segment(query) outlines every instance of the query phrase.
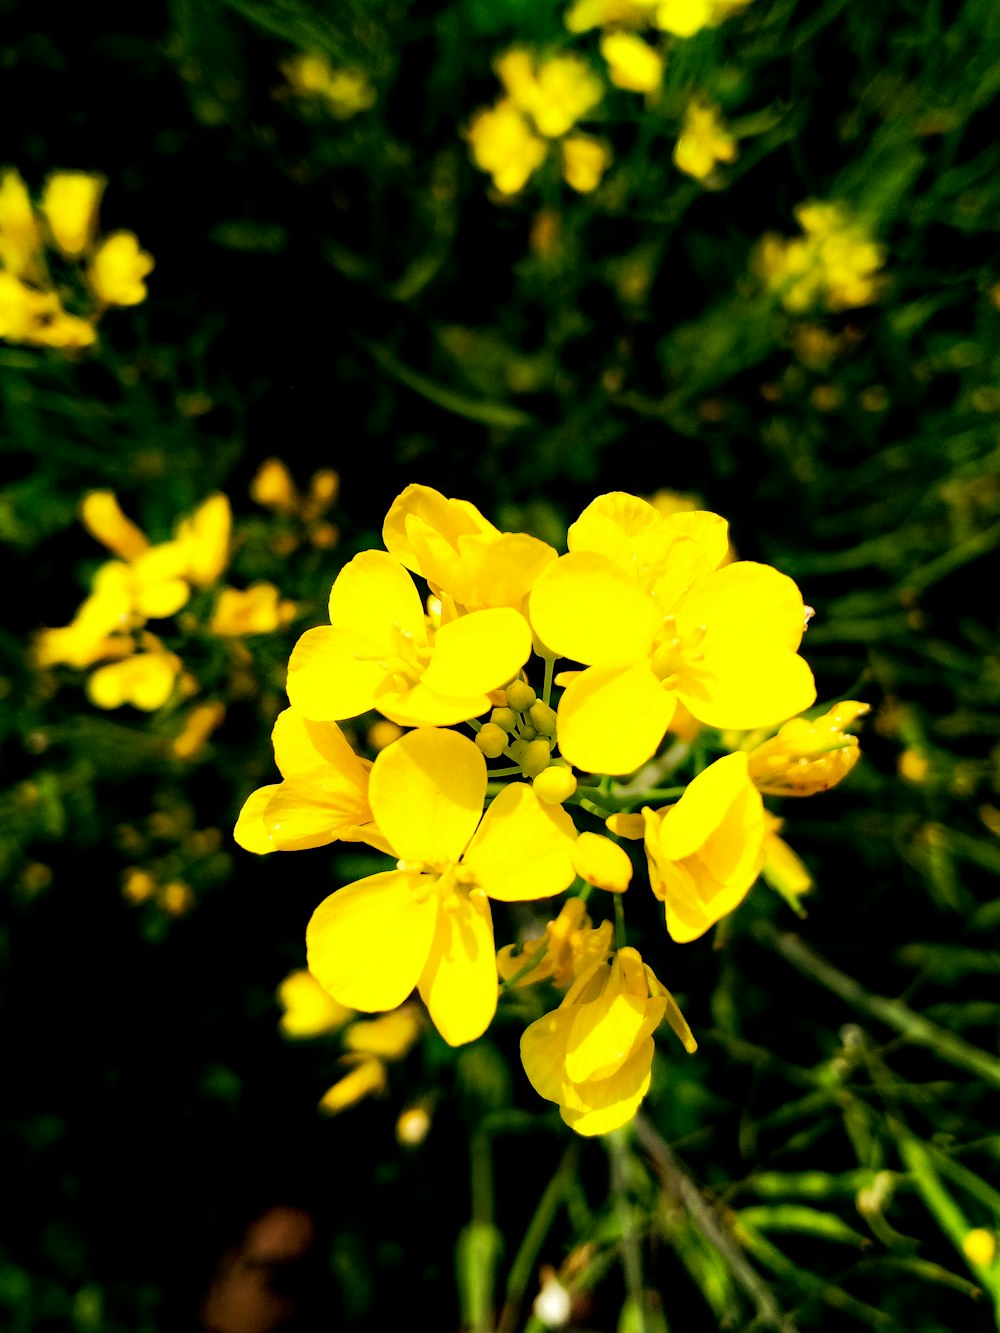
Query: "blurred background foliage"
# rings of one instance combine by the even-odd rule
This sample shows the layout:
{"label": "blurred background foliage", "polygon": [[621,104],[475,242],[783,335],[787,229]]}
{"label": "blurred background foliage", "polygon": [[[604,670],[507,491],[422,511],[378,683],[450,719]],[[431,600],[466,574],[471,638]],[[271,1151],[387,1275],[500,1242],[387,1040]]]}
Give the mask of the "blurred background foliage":
{"label": "blurred background foliage", "polygon": [[[131,228],[156,260],[146,303],[104,316],[96,348],[78,353],[0,343],[1,532],[10,582],[0,643],[2,770],[5,1223],[0,1240],[0,1322],[10,1330],[192,1328],[216,1257],[269,1204],[302,1205],[320,1234],[291,1327],[387,1328],[420,1315],[433,1328],[534,1328],[539,1263],[561,1269],[579,1329],[988,1329],[996,1326],[1000,1055],[1000,665],[996,550],[1000,542],[1000,150],[996,138],[1000,35],[992,0],[760,0],[687,38],[651,33],[665,60],[660,94],[645,96],[608,83],[597,31],[567,33],[562,0],[188,0],[61,10],[58,26],[22,0],[2,0],[4,154],[35,192],[54,168],[104,174],[103,228]],[[676,948],[650,905],[643,953],[682,1001],[702,1048],[692,1059],[664,1047],[642,1121],[613,1143],[574,1143],[520,1075],[516,1041],[535,1000],[505,1005],[490,1036],[454,1052],[431,1033],[390,1074],[389,1094],[323,1120],[315,1103],[341,1071],[339,1037],[291,1044],[279,1034],[275,987],[303,961],[303,925],[330,884],[358,874],[363,853],[254,860],[229,835],[241,801],[272,772],[268,731],[283,702],[284,662],[298,632],[323,621],[329,585],[344,560],[375,543],[388,502],[414,479],[475,502],[495,521],[554,541],[596,492],[676,490],[729,517],[737,551],[791,573],[818,612],[804,643],[823,701],[855,697],[871,703],[862,763],[841,790],[781,812],[817,883],[802,922],[762,886],[711,938]],[[69,622],[103,553],[78,520],[82,495],[106,487],[154,541],[219,488],[236,512],[231,582],[271,581],[298,609],[275,633],[218,638],[197,617],[163,632],[193,680],[156,712],[95,709],[73,668],[38,670],[28,649],[40,628]],[[501,195],[470,157],[469,125],[501,92],[491,61],[513,45],[583,54],[607,86],[583,127],[612,150],[604,180],[584,194],[564,183],[553,152],[519,193]],[[794,209],[809,199],[842,203],[880,250],[879,291],[857,307],[789,310],[760,274],[761,237],[802,235]],[[739,153],[699,180],[671,158],[693,94],[715,106]],[[320,521],[254,501],[251,482],[270,457],[283,459],[303,494],[321,468],[341,479]],[[288,72],[303,54],[351,77],[324,96]],[[420,1102],[431,1127],[418,1147],[397,1144],[396,1118]],[[221,705],[201,742],[184,731],[196,706]]]}

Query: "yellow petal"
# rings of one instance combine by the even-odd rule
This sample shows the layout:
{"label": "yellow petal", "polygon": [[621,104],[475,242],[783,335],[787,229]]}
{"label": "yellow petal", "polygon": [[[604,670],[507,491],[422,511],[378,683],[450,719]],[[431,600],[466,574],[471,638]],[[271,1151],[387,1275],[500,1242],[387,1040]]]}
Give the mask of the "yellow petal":
{"label": "yellow petal", "polygon": [[298,774],[283,781],[276,790],[265,808],[263,816],[266,829],[275,848],[282,851],[300,850],[322,846],[351,834],[356,826],[370,822],[371,813],[363,794],[350,781],[333,769],[323,767],[308,774]]}
{"label": "yellow petal", "polygon": [[605,995],[594,1001],[576,1008],[574,1023],[567,1042],[566,1075],[570,1081],[577,1083],[596,1078],[610,1077],[625,1062],[643,1031],[647,1001],[639,996],[620,993]]}
{"label": "yellow petal", "polygon": [[344,1025],[353,1015],[353,1011],[335,1001],[306,970],[296,970],[289,974],[277,987],[276,998],[284,1011],[279,1026],[284,1035],[296,1039],[317,1036],[333,1031]]}
{"label": "yellow petal", "polygon": [[750,788],[747,756],[740,751],[717,760],[695,777],[685,790],[681,800],[663,815],[659,837],[659,846],[664,856],[679,861],[699,850],[718,826],[724,813],[740,793]]}
{"label": "yellow petal", "polygon": [[655,754],[673,714],[675,703],[653,673],[648,661],[644,661],[608,663],[585,670],[567,688],[558,707],[558,740],[561,753],[574,766],[590,772],[613,774],[631,773]]}
{"label": "yellow petal", "polygon": [[290,707],[279,714],[272,731],[272,740],[276,764],[283,777],[309,772],[325,763],[347,775],[359,785],[367,782],[366,767],[355,754],[336,722],[314,722]]}
{"label": "yellow petal", "polygon": [[387,1084],[385,1067],[381,1060],[375,1058],[361,1062],[324,1093],[318,1105],[320,1112],[327,1115],[334,1115],[350,1107],[369,1095],[376,1095],[385,1091]]}
{"label": "yellow petal", "polygon": [[336,629],[348,631],[388,646],[393,645],[393,630],[418,645],[426,644],[425,620],[420,598],[412,579],[400,563],[386,552],[366,551],[353,558],[341,571],[332,587],[329,602],[330,622]]}
{"label": "yellow petal", "polygon": [[439,900],[435,894],[417,896],[425,878],[417,872],[399,870],[373,875],[342,888],[324,900],[314,912],[306,931],[308,968],[328,993],[344,1005],[365,1012],[396,1009],[415,987],[426,962],[434,935]]}
{"label": "yellow petal", "polygon": [[263,811],[278,788],[275,784],[256,789],[245,801],[235,826],[233,836],[238,845],[248,851],[261,855],[267,854],[276,850],[264,823]]}
{"label": "yellow petal", "polygon": [[288,666],[287,691],[293,709],[313,721],[332,721],[353,717],[372,708],[376,691],[385,679],[386,672],[381,663],[386,647],[353,632],[325,627],[318,627],[304,632],[293,649]]}
{"label": "yellow petal", "polygon": [[620,838],[635,841],[642,841],[645,835],[645,826],[642,814],[619,812],[608,817],[605,821],[606,826],[610,832]]}
{"label": "yellow petal", "polygon": [[631,1058],[627,1060],[617,1072],[607,1079],[589,1081],[579,1085],[574,1085],[560,1111],[564,1121],[579,1134],[589,1136],[611,1132],[632,1119],[648,1089],[651,1079],[651,1066],[655,1048],[653,1040],[649,1038],[638,1046]]}
{"label": "yellow petal", "polygon": [[532,625],[539,639],[555,654],[590,665],[647,656],[661,621],[654,599],[641,590],[636,581],[603,554],[584,551],[561,557],[542,572],[531,593],[529,608]]}
{"label": "yellow petal", "polygon": [[511,902],[550,897],[568,888],[575,876],[573,853],[576,831],[570,816],[560,807],[543,804],[527,784],[513,783],[502,790],[489,807],[462,862],[463,868],[472,872],[478,884],[494,899]]}
{"label": "yellow petal", "polygon": [[95,228],[97,207],[106,182],[102,177],[84,172],[57,172],[50,176],[45,185],[41,205],[56,245],[63,254],[76,259],[85,249]]}
{"label": "yellow petal", "polygon": [[421,1022],[415,1007],[406,1006],[376,1019],[354,1023],[345,1034],[344,1045],[350,1050],[393,1060],[403,1058],[421,1035]]}
{"label": "yellow petal", "polygon": [[685,631],[704,625],[711,631],[748,644],[746,657],[751,655],[749,645],[779,647],[795,652],[800,644],[805,624],[805,609],[800,591],[791,579],[769,566],[749,561],[738,561],[715,571],[690,591],[677,609],[678,630]]}
{"label": "yellow petal", "polygon": [[81,503],[81,520],[91,535],[122,559],[130,561],[145,553],[149,547],[148,540],[138,527],[124,515],[114,494],[109,489],[89,492]]}
{"label": "yellow petal", "polygon": [[382,535],[387,550],[401,563],[419,575],[431,577],[422,565],[411,535],[414,530],[419,533],[429,530],[437,534],[449,547],[457,549],[458,537],[467,534],[485,533],[498,536],[498,530],[469,502],[449,499],[434,489],[420,484],[411,484],[393,501],[386,518]]}
{"label": "yellow petal", "polygon": [[503,533],[496,536],[462,536],[458,543],[458,561],[454,577],[442,578],[440,584],[458,603],[469,609],[507,607],[519,609],[543,569],[556,560],[557,552],[545,542],[524,533]]}
{"label": "yellow petal", "polygon": [[187,576],[198,586],[207,587],[217,581],[227,564],[232,517],[229,499],[222,493],[216,493],[204,501],[189,518],[183,519],[177,524],[177,540],[185,550],[187,565]]}
{"label": "yellow petal", "polygon": [[618,845],[609,839],[597,834],[586,832],[580,835],[577,841],[574,854],[574,867],[578,875],[594,886],[612,892],[623,893],[630,884],[632,876],[632,864],[626,852]]}
{"label": "yellow petal", "polygon": [[677,698],[699,721],[722,730],[729,729],[747,730],[779,723],[811,706],[817,694],[811,669],[802,657],[782,647],[710,633],[702,643],[702,661],[681,666],[674,687]]}
{"label": "yellow petal", "polygon": [[538,1094],[547,1100],[558,1102],[562,1100],[565,1081],[565,1064],[567,1043],[575,1018],[575,1010],[568,1008],[561,1008],[533,1022],[522,1035],[520,1043],[521,1060],[527,1077]]}
{"label": "yellow petal", "polygon": [[484,894],[475,890],[468,895],[454,894],[442,904],[430,953],[419,981],[420,993],[439,1032],[450,1045],[455,1046],[474,1040],[487,1029],[496,1011],[498,987],[494,939],[489,904]]}
{"label": "yellow petal", "polygon": [[386,675],[375,691],[371,705],[387,718],[401,726],[426,727],[451,725],[477,717],[488,711],[492,705],[488,695],[446,696],[431,689],[421,680],[400,690],[392,677]]}
{"label": "yellow petal", "polygon": [[474,612],[443,625],[437,632],[432,658],[422,677],[422,683],[431,690],[445,696],[479,695],[500,687],[514,677],[530,656],[532,641],[528,623],[518,611],[503,607]]}
{"label": "yellow petal", "polygon": [[425,727],[405,735],[379,753],[371,768],[368,795],[375,821],[399,857],[406,861],[431,864],[457,862],[482,816],[487,784],[486,761],[477,746],[469,739],[455,732]]}

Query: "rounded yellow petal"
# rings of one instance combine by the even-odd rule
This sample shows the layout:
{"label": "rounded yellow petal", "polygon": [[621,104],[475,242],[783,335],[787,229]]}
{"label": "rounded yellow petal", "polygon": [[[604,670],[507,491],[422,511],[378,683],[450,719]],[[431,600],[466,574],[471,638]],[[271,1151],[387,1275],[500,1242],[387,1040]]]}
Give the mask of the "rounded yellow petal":
{"label": "rounded yellow petal", "polygon": [[674,687],[677,698],[698,721],[722,730],[731,729],[745,730],[774,725],[810,707],[816,699],[815,681],[807,662],[794,652],[781,647],[715,634],[709,631],[702,645],[701,661],[681,664]]}
{"label": "rounded yellow petal", "polygon": [[621,774],[633,772],[655,754],[673,714],[675,702],[654,675],[648,661],[613,662],[590,668],[575,678],[566,689],[558,708],[558,740],[561,753],[575,767],[596,773]]}
{"label": "rounded yellow petal", "polygon": [[461,893],[454,894],[442,904],[430,953],[419,981],[419,990],[432,1020],[446,1042],[454,1046],[474,1040],[487,1029],[496,1011],[498,987],[493,930],[489,904],[484,894],[475,890],[467,896]]}
{"label": "rounded yellow petal", "polygon": [[606,994],[593,1002],[576,1007],[574,1023],[568,1039],[566,1057],[566,1076],[572,1083],[579,1083],[591,1079],[609,1077],[619,1069],[628,1057],[644,1029],[647,1001],[635,994]]}
{"label": "rounded yellow petal", "polygon": [[431,689],[421,679],[400,689],[392,677],[386,676],[375,691],[371,705],[387,718],[401,726],[424,727],[453,725],[481,715],[490,709],[491,701],[487,694],[456,696],[443,695]]}
{"label": "rounded yellow petal", "polygon": [[561,1115],[566,1124],[583,1136],[604,1134],[620,1127],[632,1119],[648,1090],[651,1079],[651,1065],[655,1049],[653,1039],[648,1037],[616,1073],[606,1079],[589,1081],[572,1087],[572,1092],[560,1109]]}
{"label": "rounded yellow petal", "polygon": [[313,721],[334,721],[355,716],[372,708],[376,691],[385,678],[386,672],[380,661],[386,649],[378,643],[353,632],[326,627],[318,627],[304,632],[293,649],[288,664],[287,690],[292,709]]}
{"label": "rounded yellow petal", "polygon": [[661,620],[654,600],[641,590],[637,583],[608,557],[597,552],[583,551],[559,558],[541,573],[530,596],[530,618],[537,637],[554,653],[590,665],[648,655]]}
{"label": "rounded yellow petal", "polygon": [[628,889],[632,876],[632,864],[626,852],[617,844],[602,835],[585,832],[578,837],[574,854],[574,867],[577,874],[590,884],[608,891],[620,893]]}
{"label": "rounded yellow petal", "polygon": [[717,760],[695,777],[685,790],[680,801],[665,812],[660,829],[659,844],[662,855],[674,860],[680,860],[699,850],[718,826],[725,811],[742,791],[749,786],[747,754],[737,752]]}
{"label": "rounded yellow petal", "polygon": [[272,739],[276,765],[284,778],[308,772],[324,764],[334,767],[359,784],[367,782],[367,768],[355,753],[336,722],[310,720],[291,707],[279,714],[272,731]]}
{"label": "rounded yellow petal", "polygon": [[692,589],[677,608],[678,629],[682,632],[705,625],[711,633],[723,634],[727,639],[743,641],[746,647],[745,657],[749,659],[758,646],[781,647],[795,652],[801,642],[806,620],[804,604],[800,591],[792,579],[769,566],[749,561],[738,561],[715,571]]}
{"label": "rounded yellow petal", "polygon": [[357,1065],[323,1094],[318,1106],[320,1112],[327,1115],[335,1115],[369,1096],[383,1093],[387,1088],[386,1068],[380,1059],[372,1058]]}
{"label": "rounded yellow petal", "polygon": [[91,535],[124,560],[132,560],[149,550],[149,542],[139,528],[125,516],[114,493],[109,490],[91,491],[82,499],[80,510],[81,520]]}
{"label": "rounded yellow petal", "polygon": [[50,176],[45,185],[41,205],[54,240],[61,252],[72,259],[78,257],[86,247],[95,228],[97,208],[105,183],[103,177],[83,172],[57,172]]}
{"label": "rounded yellow petal", "polygon": [[422,728],[405,735],[379,753],[371,769],[368,796],[376,824],[403,861],[431,864],[457,862],[482,816],[487,784],[486,761],[473,741],[454,732],[433,728]]}
{"label": "rounded yellow petal", "polygon": [[263,813],[264,823],[274,848],[285,851],[300,850],[326,845],[335,840],[349,837],[357,827],[371,822],[371,813],[364,792],[335,770],[324,768],[287,778],[276,788]]}
{"label": "rounded yellow petal", "polygon": [[289,974],[278,986],[276,997],[284,1012],[279,1024],[282,1034],[295,1039],[312,1037],[334,1031],[345,1024],[352,1016],[352,1011],[332,998],[306,970],[296,970]]}
{"label": "rounded yellow petal", "polygon": [[430,487],[415,483],[406,487],[391,505],[383,527],[383,541],[388,551],[406,567],[421,576],[434,578],[432,566],[422,564],[421,556],[426,554],[426,546],[421,550],[429,534],[436,534],[439,540],[455,551],[460,536],[478,534],[499,535],[498,531],[470,502],[451,499]]}
{"label": "rounded yellow petal", "polygon": [[397,870],[370,876],[338,890],[319,905],[306,928],[308,968],[328,993],[341,1003],[365,1013],[398,1008],[415,987],[430,953],[440,901],[436,895],[418,895],[425,877],[417,872]]}
{"label": "rounded yellow petal", "polygon": [[522,1035],[520,1045],[521,1058],[527,1077],[537,1093],[547,1100],[558,1102],[562,1100],[565,1081],[565,1064],[567,1044],[575,1019],[575,1010],[562,1007],[531,1023]]}
{"label": "rounded yellow petal", "polygon": [[512,783],[493,800],[462,861],[463,868],[472,872],[478,885],[493,899],[512,902],[551,897],[569,887],[575,877],[572,855],[577,832],[570,817],[560,806],[548,805],[540,801],[531,787],[523,783]]}
{"label": "rounded yellow petal", "polygon": [[350,631],[379,643],[394,646],[393,631],[407,641],[417,645],[426,644],[425,620],[419,594],[410,576],[399,562],[386,552],[366,551],[353,558],[341,571],[332,587],[329,602],[330,622],[336,629]]}
{"label": "rounded yellow petal", "polygon": [[422,683],[436,693],[447,696],[479,695],[498,688],[513,678],[531,655],[532,639],[528,623],[519,612],[510,608],[502,607],[474,612],[443,625],[436,634],[432,658],[422,677]]}
{"label": "rounded yellow petal", "polygon": [[267,854],[277,850],[272,842],[263,819],[264,810],[273,795],[279,789],[275,783],[256,790],[245,801],[235,826],[233,836],[238,845],[248,851],[261,855]]}
{"label": "rounded yellow petal", "polygon": [[199,586],[206,587],[216,582],[227,565],[232,519],[230,503],[227,496],[220,492],[209,496],[189,518],[183,519],[177,525],[177,540],[184,550],[188,577]]}
{"label": "rounded yellow petal", "polygon": [[409,1005],[374,1020],[355,1022],[345,1034],[344,1044],[347,1049],[392,1060],[400,1059],[406,1055],[420,1036],[422,1025],[416,1008]]}

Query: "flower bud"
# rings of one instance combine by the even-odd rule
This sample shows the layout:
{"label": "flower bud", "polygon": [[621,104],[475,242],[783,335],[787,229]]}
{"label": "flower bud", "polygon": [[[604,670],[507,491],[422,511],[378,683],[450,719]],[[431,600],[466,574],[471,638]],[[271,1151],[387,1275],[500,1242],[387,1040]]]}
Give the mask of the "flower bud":
{"label": "flower bud", "polygon": [[508,736],[506,732],[492,722],[488,722],[482,726],[475,739],[477,745],[486,758],[497,759],[504,751],[508,742]]}
{"label": "flower bud", "polygon": [[548,767],[551,756],[551,749],[550,742],[540,738],[528,743],[519,762],[525,777],[533,778],[539,775]]}
{"label": "flower bud", "polygon": [[511,756],[516,764],[520,764],[527,750],[528,743],[521,739],[511,740],[509,748]]}
{"label": "flower bud", "polygon": [[519,733],[520,738],[527,742],[533,741],[539,736],[537,731],[530,723],[525,723],[521,728]]}
{"label": "flower bud", "polygon": [[489,721],[499,727],[504,731],[510,733],[515,730],[517,723],[517,719],[513,709],[506,707],[497,707],[492,710]]}
{"label": "flower bud", "polygon": [[530,721],[540,735],[551,738],[556,737],[557,717],[555,710],[539,699],[533,704],[529,710]]}
{"label": "flower bud", "polygon": [[527,712],[536,701],[537,696],[534,690],[523,681],[516,679],[506,687],[506,695],[508,706],[518,712]]}
{"label": "flower bud", "polygon": [[533,780],[533,788],[539,799],[546,804],[561,804],[575,793],[578,781],[569,769],[556,765],[550,765]]}

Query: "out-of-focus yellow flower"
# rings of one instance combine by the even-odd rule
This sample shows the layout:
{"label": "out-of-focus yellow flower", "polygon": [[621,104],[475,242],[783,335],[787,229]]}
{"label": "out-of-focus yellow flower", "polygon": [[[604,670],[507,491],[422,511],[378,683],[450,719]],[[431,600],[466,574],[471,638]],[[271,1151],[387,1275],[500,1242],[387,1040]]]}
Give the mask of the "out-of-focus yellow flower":
{"label": "out-of-focus yellow flower", "polygon": [[412,1005],[405,1005],[376,1019],[353,1022],[344,1037],[344,1044],[347,1050],[388,1060],[398,1060],[406,1056],[418,1040],[424,1028],[417,1009]]}
{"label": "out-of-focus yellow flower", "polygon": [[799,718],[786,722],[774,737],[753,749],[749,755],[749,775],[761,792],[768,795],[804,797],[828,790],[836,785],[853,769],[861,754],[857,738],[845,732],[845,728],[869,711],[869,705],[846,700],[812,722]]}
{"label": "out-of-focus yellow flower", "polygon": [[634,33],[618,30],[603,34],[600,43],[600,51],[608,66],[608,74],[612,83],[621,89],[649,94],[657,92],[662,84],[664,63],[662,55],[641,37]]}
{"label": "out-of-focus yellow flower", "polygon": [[144,280],[154,267],[154,261],[150,255],[142,250],[135,235],[127,231],[118,231],[105,238],[94,255],[88,267],[88,275],[91,286],[99,300],[108,305],[130,306],[143,302],[149,294]]}
{"label": "out-of-focus yellow flower", "polygon": [[539,133],[547,138],[557,138],[567,133],[581,119],[600,102],[603,96],[603,84],[584,57],[571,53],[554,56],[537,62],[533,54],[525,48],[515,47],[500,56],[495,63],[496,72],[513,104],[532,119]]}
{"label": "out-of-focus yellow flower", "polygon": [[997,1243],[995,1234],[983,1228],[976,1228],[969,1231],[963,1239],[962,1248],[964,1256],[974,1267],[987,1268],[992,1265],[997,1255]]}
{"label": "out-of-focus yellow flower", "polygon": [[377,100],[377,93],[364,71],[349,67],[333,68],[324,55],[301,52],[282,64],[281,68],[293,90],[300,96],[320,100],[335,118],[347,119],[373,106]]}
{"label": "out-of-focus yellow flower", "polygon": [[291,514],[297,511],[300,501],[297,489],[285,463],[277,458],[269,458],[262,463],[251,482],[249,492],[252,499],[258,504],[280,514]]}
{"label": "out-of-focus yellow flower", "polygon": [[660,29],[679,37],[691,37],[714,22],[716,15],[716,6],[712,0],[658,0],[655,11],[655,22]]}
{"label": "out-of-focus yellow flower", "polygon": [[412,1106],[405,1108],[398,1118],[396,1125],[396,1137],[401,1146],[409,1148],[418,1147],[426,1138],[432,1125],[431,1106],[425,1101],[421,1101]]}
{"label": "out-of-focus yellow flower", "polygon": [[109,490],[94,490],[85,495],[80,505],[80,518],[87,531],[117,556],[126,561],[136,560],[149,550],[150,543],[140,529],[124,514],[114,493]]}
{"label": "out-of-focus yellow flower", "polygon": [[92,592],[81,605],[70,625],[41,631],[35,640],[33,654],[35,664],[42,668],[62,663],[82,669],[104,659],[128,656],[134,651],[134,643],[131,637],[119,632],[130,629],[134,620],[131,594],[119,576],[114,561],[99,569],[94,579]]}
{"label": "out-of-focus yellow flower", "polygon": [[531,1024],[521,1038],[521,1057],[528,1078],[539,1095],[558,1104],[563,1120],[579,1133],[588,1136],[606,1133],[632,1120],[649,1086],[651,1064],[654,1052],[653,1032],[665,1016],[689,1052],[696,1050],[696,1043],[673,998],[633,947],[618,950],[610,962],[600,960],[580,976],[567,993],[558,1009]]}
{"label": "out-of-focus yellow flower", "polygon": [[188,913],[195,906],[196,898],[188,883],[178,880],[167,883],[158,891],[157,898],[159,906],[171,916],[179,917]]}
{"label": "out-of-focus yellow flower", "polygon": [[207,587],[216,582],[228,563],[232,517],[230,503],[225,493],[217,492],[207,498],[190,517],[181,519],[177,524],[175,539],[183,551],[186,577],[198,587]]}
{"label": "out-of-focus yellow flower", "polygon": [[129,902],[138,905],[152,898],[157,888],[156,879],[147,871],[137,867],[130,867],[124,872],[122,882],[122,894]]}
{"label": "out-of-focus yellow flower", "polygon": [[510,99],[502,99],[494,107],[480,109],[470,122],[466,134],[476,166],[491,175],[495,187],[501,194],[512,195],[521,190],[546,157],[547,149],[545,142],[534,133],[528,121]]}
{"label": "out-of-focus yellow flower", "polygon": [[106,183],[101,176],[83,172],[56,172],[48,178],[42,195],[41,208],[56,246],[67,257],[77,259],[88,246],[96,230],[98,205]]}
{"label": "out-of-focus yellow flower", "polygon": [[760,873],[767,883],[798,911],[798,899],[811,889],[813,882],[808,870],[796,853],[779,835],[785,822],[765,809],[765,834],[763,847],[764,861]]}
{"label": "out-of-focus yellow flower", "polygon": [[282,1033],[292,1039],[311,1038],[335,1031],[344,1026],[353,1016],[353,1011],[338,1003],[320,986],[307,970],[301,969],[289,973],[277,987],[276,998],[283,1011],[279,1026]]}
{"label": "out-of-focus yellow flower", "polygon": [[473,742],[455,732],[421,727],[380,752],[372,767],[368,795],[375,822],[398,858],[397,869],[368,877],[335,892],[318,907],[307,928],[308,963],[314,975],[339,1001],[366,1012],[394,1009],[417,987],[438,1030],[451,1046],[474,1040],[487,1028],[497,1007],[497,976],[489,898],[510,902],[552,897],[573,881],[572,848],[577,833],[563,809],[543,806],[525,783],[507,785],[483,815],[487,776],[485,759]]}
{"label": "out-of-focus yellow flower", "polygon": [[568,185],[579,193],[589,193],[596,189],[613,160],[611,149],[603,140],[580,134],[572,134],[565,137],[561,143],[563,174]]}
{"label": "out-of-focus yellow flower", "polygon": [[930,761],[927,755],[912,748],[907,748],[900,753],[897,763],[897,771],[904,780],[914,785],[922,785],[927,779],[931,769]]}
{"label": "out-of-focus yellow flower", "polygon": [[638,27],[645,26],[652,21],[654,11],[658,0],[574,0],[565,14],[565,25],[569,31],[577,33],[613,24],[620,24]]}
{"label": "out-of-focus yellow flower", "polygon": [[369,1058],[359,1062],[324,1094],[319,1103],[320,1112],[327,1115],[336,1115],[369,1096],[383,1094],[387,1089],[388,1083],[385,1065],[379,1058]]}
{"label": "out-of-focus yellow flower", "polygon": [[0,336],[11,341],[33,345],[67,348],[87,346],[94,342],[96,335],[90,322],[64,312],[56,292],[37,290],[10,273],[0,271]]}
{"label": "out-of-focus yellow flower", "polygon": [[210,736],[224,720],[226,709],[222,702],[215,700],[196,705],[188,714],[181,731],[171,744],[171,750],[176,758],[186,760],[194,758],[200,753]]}
{"label": "out-of-focus yellow flower", "polygon": [[109,663],[99,668],[87,679],[87,694],[93,704],[104,709],[110,709],[129,704],[143,711],[155,711],[165,704],[173,692],[183,669],[180,658],[160,647],[137,653],[120,661]]}
{"label": "out-of-focus yellow flower", "polygon": [[720,162],[729,163],[737,158],[736,141],[725,127],[717,108],[699,98],[692,98],[687,105],[679,137],[674,149],[673,160],[679,170],[701,181],[707,180]]}
{"label": "out-of-focus yellow flower", "polygon": [[629,886],[632,876],[632,864],[626,852],[617,844],[604,836],[588,832],[579,835],[574,853],[574,866],[578,875],[593,886],[614,893],[623,893]]}
{"label": "out-of-focus yellow flower", "polygon": [[764,863],[765,814],[760,794],[749,779],[746,754],[736,753],[718,760],[693,779],[676,804],[654,812],[648,806],[642,811],[646,822],[645,844],[651,883],[655,896],[664,903],[668,933],[676,942],[691,942],[739,905],[759,875]]}
{"label": "out-of-focus yellow flower", "polygon": [[855,218],[844,203],[811,201],[798,206],[794,211],[805,235],[788,239],[769,233],[762,238],[755,252],[754,265],[768,289],[775,293],[789,312],[799,313],[821,304],[834,311],[867,305],[878,300],[886,281],[879,271],[884,264],[885,250],[872,237],[866,226]]}
{"label": "out-of-focus yellow flower", "polygon": [[30,268],[40,248],[40,241],[37,224],[28,191],[19,173],[13,169],[6,169],[0,177],[0,265],[11,275],[21,275]]}
{"label": "out-of-focus yellow flower", "polygon": [[606,920],[595,929],[581,897],[568,898],[555,919],[547,923],[542,937],[525,941],[519,950],[517,945],[506,945],[497,952],[497,967],[501,979],[517,987],[525,987],[544,980],[564,989],[581,973],[610,952],[612,937],[612,924]]}
{"label": "out-of-focus yellow flower", "polygon": [[209,626],[210,632],[222,638],[256,634],[270,633],[287,623],[295,614],[295,603],[281,600],[279,591],[272,583],[258,582],[243,590],[225,587],[220,590]]}

